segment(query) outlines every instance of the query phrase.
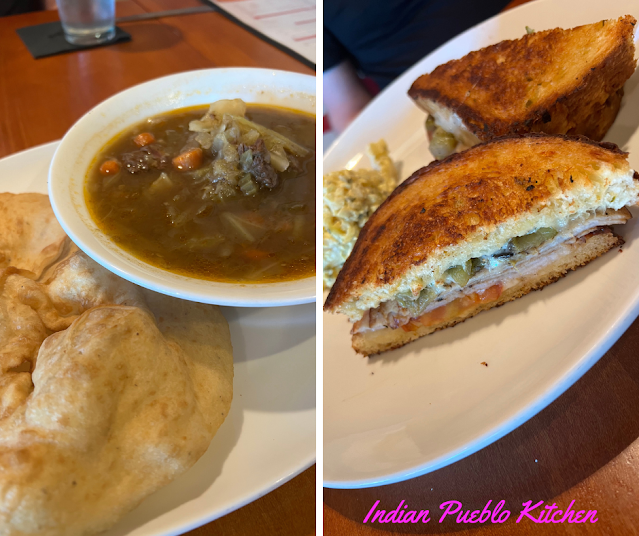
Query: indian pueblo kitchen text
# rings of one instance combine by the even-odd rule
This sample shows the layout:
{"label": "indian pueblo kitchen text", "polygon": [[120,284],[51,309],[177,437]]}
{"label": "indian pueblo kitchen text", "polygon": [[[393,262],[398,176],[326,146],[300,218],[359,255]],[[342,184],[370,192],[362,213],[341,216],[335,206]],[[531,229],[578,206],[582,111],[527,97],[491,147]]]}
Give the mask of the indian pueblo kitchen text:
{"label": "indian pueblo kitchen text", "polygon": [[[442,524],[446,519],[453,520],[458,524],[491,523],[503,523],[511,517],[511,511],[505,509],[505,500],[501,500],[491,509],[492,500],[488,501],[483,510],[464,510],[462,502],[455,500],[445,501],[438,506],[441,513],[427,510],[408,509],[408,505],[403,499],[396,508],[388,511],[380,508],[380,500],[377,500],[364,518],[363,523],[427,523],[431,521],[431,517]],[[556,503],[546,504],[542,501],[534,503],[530,500],[522,503],[522,508],[517,514],[516,524],[526,520],[536,523],[597,523],[597,510],[577,510],[574,506],[575,500],[571,501],[566,510],[560,510]]]}

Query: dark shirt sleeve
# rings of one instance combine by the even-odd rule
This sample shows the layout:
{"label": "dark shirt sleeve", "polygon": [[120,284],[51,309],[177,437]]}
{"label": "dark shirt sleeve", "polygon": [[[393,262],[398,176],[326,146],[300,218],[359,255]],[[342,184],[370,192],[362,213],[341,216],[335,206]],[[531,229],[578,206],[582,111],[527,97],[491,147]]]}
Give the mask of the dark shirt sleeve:
{"label": "dark shirt sleeve", "polygon": [[[436,48],[465,30],[496,14],[510,1],[507,0],[324,0],[324,63],[326,69],[347,57],[363,75],[372,79],[382,89],[403,72]],[[336,44],[341,53],[337,62]]]}
{"label": "dark shirt sleeve", "polygon": [[324,39],[323,50],[323,70],[326,71],[336,66],[348,57],[348,55],[346,50],[330,31],[324,26],[323,35]]}

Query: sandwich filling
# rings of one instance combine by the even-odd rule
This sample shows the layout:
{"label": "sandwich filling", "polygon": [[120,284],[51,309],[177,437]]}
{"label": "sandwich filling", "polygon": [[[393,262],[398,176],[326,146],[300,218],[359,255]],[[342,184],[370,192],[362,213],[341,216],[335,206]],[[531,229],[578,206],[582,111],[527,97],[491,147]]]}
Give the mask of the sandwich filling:
{"label": "sandwich filling", "polygon": [[496,302],[505,291],[516,286],[561,258],[570,254],[574,245],[591,235],[610,231],[609,226],[623,224],[632,216],[626,208],[599,210],[569,222],[561,228],[542,227],[523,236],[514,237],[491,254],[469,259],[463,264],[449,267],[440,279],[416,293],[401,293],[364,313],[363,317],[354,324],[352,332],[356,334],[388,328],[412,331],[419,327],[439,324],[453,317],[464,316],[464,312],[481,304]]}
{"label": "sandwich filling", "polygon": [[424,100],[420,103],[429,113],[425,123],[429,141],[429,149],[431,153],[436,159],[440,160],[456,152],[460,152],[480,143],[479,138],[474,134],[468,130],[460,116],[448,108],[441,106],[435,102],[430,100]]}

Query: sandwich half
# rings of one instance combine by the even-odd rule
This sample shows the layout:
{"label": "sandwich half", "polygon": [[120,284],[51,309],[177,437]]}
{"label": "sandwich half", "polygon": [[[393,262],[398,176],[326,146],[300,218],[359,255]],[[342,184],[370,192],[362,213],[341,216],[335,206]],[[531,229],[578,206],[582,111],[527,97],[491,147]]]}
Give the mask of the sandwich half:
{"label": "sandwich half", "polygon": [[423,75],[414,82],[408,93],[418,106],[429,114],[426,125],[431,141],[431,151],[437,159],[495,137],[533,132],[556,134],[583,135],[595,140],[601,140],[616,118],[623,93],[623,85],[635,70],[633,33],[637,19],[627,15],[616,20],[606,20],[568,30],[556,29],[532,33],[517,40],[503,41],[437,67],[432,73]]}
{"label": "sandwich half", "polygon": [[639,202],[639,174],[631,169],[625,153],[612,144],[594,142],[585,138],[528,134],[519,137],[499,138],[454,155],[419,170],[399,186],[368,220],[325,302],[325,311],[346,314],[353,324],[352,343],[358,353],[369,355],[396,348],[425,335],[456,324],[478,313],[542,288],[622,243],[610,227],[624,223],[632,216],[627,208]]}

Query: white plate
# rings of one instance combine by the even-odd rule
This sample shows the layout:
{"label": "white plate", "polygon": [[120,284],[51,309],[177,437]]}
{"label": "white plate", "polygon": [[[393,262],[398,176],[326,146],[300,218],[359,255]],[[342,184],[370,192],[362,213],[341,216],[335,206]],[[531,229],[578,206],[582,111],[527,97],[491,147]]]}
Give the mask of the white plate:
{"label": "white plate", "polygon": [[197,279],[170,272],[143,262],[121,248],[99,229],[89,214],[84,194],[85,179],[95,157],[107,142],[127,128],[152,116],[185,107],[208,104],[221,99],[240,98],[250,103],[282,106],[314,114],[316,110],[316,77],[290,72],[251,68],[225,68],[185,72],[159,78],[127,89],[106,100],[85,114],[65,135],[55,153],[49,172],[49,191],[52,207],[62,227],[75,243],[94,260],[119,276],[151,290],[184,299],[221,305],[270,307],[315,302],[315,277],[275,283],[236,284]]}
{"label": "white plate", "polygon": [[[622,254],[613,251],[540,292],[535,292],[505,306],[485,312],[455,327],[431,335],[400,349],[368,360],[356,355],[350,346],[349,324],[342,316],[324,314],[324,486],[344,488],[374,486],[408,479],[450,464],[492,443],[536,414],[580,378],[618,338],[639,313],[639,226],[635,217],[621,232],[626,241]],[[340,169],[354,158],[356,162],[367,144],[385,138],[404,178],[430,161],[424,128],[425,116],[405,94],[414,80],[442,63],[501,40],[521,37],[527,25],[537,30],[559,27],[568,28],[630,13],[639,19],[638,0],[618,0],[601,2],[537,0],[485,22],[454,39],[418,63],[381,94],[336,141],[324,157],[324,172]],[[639,170],[639,71],[626,83],[624,103],[607,139],[630,151],[630,166]]]}
{"label": "white plate", "polygon": [[[228,513],[256,499],[289,480],[314,462],[315,454],[315,304],[277,308],[221,308],[230,325],[235,361],[234,397],[228,417],[214,438],[207,452],[192,468],[172,483],[151,496],[103,536],[166,536],[180,534]],[[0,160],[0,192],[47,192],[47,171],[58,142],[54,142]]]}

